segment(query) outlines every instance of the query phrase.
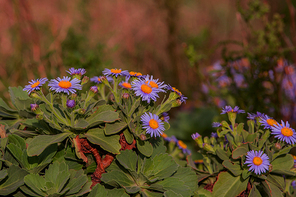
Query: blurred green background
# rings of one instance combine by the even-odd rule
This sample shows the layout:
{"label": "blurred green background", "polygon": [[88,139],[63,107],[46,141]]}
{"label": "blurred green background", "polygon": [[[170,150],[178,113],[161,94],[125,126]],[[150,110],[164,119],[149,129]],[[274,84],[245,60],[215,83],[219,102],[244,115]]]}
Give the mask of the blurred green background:
{"label": "blurred green background", "polygon": [[[215,87],[210,78],[209,72],[219,60],[226,62],[232,58],[250,57],[260,59],[262,53],[279,58],[284,58],[294,62],[296,58],[295,51],[296,38],[295,29],[295,1],[289,0],[282,1],[274,0],[248,0],[244,1],[224,0],[129,0],[125,1],[117,0],[75,0],[67,1],[53,0],[49,1],[41,0],[1,0],[0,6],[0,95],[4,100],[9,101],[8,86],[26,86],[29,80],[42,77],[55,78],[66,74],[66,70],[72,67],[79,68],[85,68],[89,77],[100,75],[104,68],[120,68],[152,75],[160,80],[177,88],[188,98],[187,102],[177,109],[173,109],[170,113],[171,119],[171,128],[168,132],[169,136],[174,135],[190,145],[193,141],[189,135],[196,132],[207,135],[216,130],[211,127],[212,121],[220,121],[225,116],[219,117],[221,107],[226,104],[234,106],[239,103],[241,108],[245,110],[261,110],[266,113],[265,108],[247,108],[249,98],[244,98],[246,102],[238,101],[230,88],[217,95],[219,87]],[[266,36],[258,42],[252,42],[263,35],[253,34],[253,30],[259,29],[271,37]],[[281,118],[280,113],[273,113],[277,118]],[[256,102],[262,102],[261,107],[265,102],[257,98]],[[267,49],[278,49],[277,53]],[[282,106],[274,107],[275,112]],[[226,51],[234,52],[226,55]],[[253,18],[258,19],[250,23]]]}

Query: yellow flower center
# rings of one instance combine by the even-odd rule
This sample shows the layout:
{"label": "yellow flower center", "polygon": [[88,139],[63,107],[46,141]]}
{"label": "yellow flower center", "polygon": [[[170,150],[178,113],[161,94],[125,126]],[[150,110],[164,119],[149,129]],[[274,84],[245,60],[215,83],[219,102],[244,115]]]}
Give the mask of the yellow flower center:
{"label": "yellow flower center", "polygon": [[259,157],[254,157],[253,159],[253,163],[258,166],[262,164],[263,160]]}
{"label": "yellow flower center", "polygon": [[178,143],[181,148],[186,149],[187,147],[187,146],[183,141],[179,140]]}
{"label": "yellow flower center", "polygon": [[71,87],[72,86],[71,82],[67,81],[61,81],[57,84],[62,88],[67,89]]}
{"label": "yellow flower center", "polygon": [[289,137],[293,135],[293,132],[291,128],[283,127],[281,130],[282,135],[287,136],[285,137]]}
{"label": "yellow flower center", "polygon": [[203,160],[201,159],[199,160],[194,160],[195,163],[202,164],[203,162]]}
{"label": "yellow flower center", "polygon": [[292,155],[294,160],[296,160],[296,156],[294,155]]}
{"label": "yellow flower center", "polygon": [[117,73],[115,74],[121,73],[121,69],[111,69],[112,74],[113,73]]}
{"label": "yellow flower center", "polygon": [[123,82],[121,85],[126,88],[129,89],[131,88],[131,84],[126,82]]}
{"label": "yellow flower center", "polygon": [[157,121],[153,119],[152,118],[149,122],[149,126],[153,129],[157,129],[159,126],[159,125]]}
{"label": "yellow flower center", "polygon": [[141,84],[141,89],[144,93],[149,94],[152,92],[152,88],[149,86],[145,84],[143,84],[142,86]]}
{"label": "yellow flower center", "polygon": [[267,121],[265,121],[269,124],[267,125],[274,126],[272,125],[277,125],[277,122],[273,119],[267,119]]}
{"label": "yellow flower center", "polygon": [[153,88],[158,88],[158,87],[157,83],[156,83],[152,81],[146,81],[146,84],[150,83],[148,84]]}
{"label": "yellow flower center", "polygon": [[97,79],[100,83],[101,80],[99,76]]}
{"label": "yellow flower center", "polygon": [[36,87],[41,83],[38,81],[36,82],[30,86],[32,87],[30,88],[35,88]]}
{"label": "yellow flower center", "polygon": [[142,74],[138,72],[137,71],[136,76],[142,76]]}

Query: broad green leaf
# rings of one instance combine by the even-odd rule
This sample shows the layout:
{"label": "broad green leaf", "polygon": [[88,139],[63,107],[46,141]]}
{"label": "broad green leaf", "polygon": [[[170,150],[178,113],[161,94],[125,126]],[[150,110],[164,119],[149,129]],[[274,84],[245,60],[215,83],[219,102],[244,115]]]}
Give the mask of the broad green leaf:
{"label": "broad green leaf", "polygon": [[257,186],[253,185],[251,191],[250,189],[249,197],[261,197],[261,195],[259,191],[256,187]]}
{"label": "broad green leaf", "polygon": [[197,191],[194,193],[198,194],[193,196],[195,197],[212,197],[212,193],[209,191],[201,187],[198,187]]}
{"label": "broad green leaf", "polygon": [[289,154],[282,156],[278,157],[273,161],[271,163],[272,167],[272,171],[270,172],[273,172],[277,170],[289,170],[293,167],[294,163],[294,160],[291,154]]}
{"label": "broad green leaf", "polygon": [[247,155],[245,154],[249,151],[249,147],[248,144],[243,144],[239,146],[234,150],[233,150],[232,154],[232,158],[234,159],[238,159],[240,157],[244,155]]}
{"label": "broad green leaf", "polygon": [[248,170],[250,169],[244,169],[242,173],[242,177],[243,179],[247,179],[251,174],[252,173]]}
{"label": "broad green leaf", "polygon": [[[61,193],[65,193],[66,192],[66,196],[75,194],[80,191],[83,186],[88,182],[88,179],[86,175],[85,175],[83,170],[81,169],[77,171],[72,169],[73,170],[69,170],[70,175],[69,180],[68,184],[67,182],[67,187],[70,188],[68,191],[62,191]],[[89,190],[90,192],[90,187]]]}
{"label": "broad green leaf", "polygon": [[[153,158],[147,159],[147,160],[144,167],[143,174],[152,182],[166,178],[172,175],[178,168],[178,164],[174,161],[172,157],[167,154],[160,154],[158,155],[157,155]],[[151,160],[153,163],[152,168],[153,168],[151,172],[151,166],[152,165],[148,166],[148,161]]]}
{"label": "broad green leaf", "polygon": [[273,154],[273,156],[272,160],[273,160],[278,157],[282,155],[287,155],[285,154],[289,153],[290,149],[291,151],[292,146],[288,146],[290,147],[286,147],[280,150],[276,153]]}
{"label": "broad green leaf", "polygon": [[224,150],[223,150],[219,147],[216,148],[216,153],[218,157],[222,160],[229,160],[229,157]]}
{"label": "broad green leaf", "polygon": [[129,197],[131,196],[127,194],[124,189],[117,189],[115,188],[111,190],[108,190],[108,197]]}
{"label": "broad green leaf", "polygon": [[81,130],[86,129],[89,125],[89,124],[86,120],[82,119],[78,119],[74,126],[75,129],[77,129]]}
{"label": "broad green leaf", "polygon": [[13,134],[9,135],[8,136],[9,143],[15,144],[15,145],[21,149],[21,150],[26,149],[26,145],[25,140],[21,137],[17,135]]}
{"label": "broad green leaf", "polygon": [[[158,192],[154,191],[146,190],[147,189],[142,189],[141,192],[140,191],[142,197],[163,197],[164,196],[163,193]],[[177,195],[176,197],[178,197]]]}
{"label": "broad green leaf", "polygon": [[135,152],[131,150],[124,150],[123,152],[122,150],[120,154],[116,156],[116,158],[119,162],[124,168],[129,170],[132,171],[136,172],[137,156]]}
{"label": "broad green leaf", "polygon": [[148,141],[142,141],[139,139],[137,139],[137,148],[144,156],[149,157],[151,156],[153,152],[153,148],[150,142]]}
{"label": "broad green leaf", "polygon": [[236,196],[240,194],[243,190],[246,190],[248,182],[248,180],[244,180],[239,176],[235,177],[229,173],[227,172],[222,172],[218,175],[218,179],[214,186],[212,194],[213,194],[213,196],[225,197]]}
{"label": "broad green leaf", "polygon": [[103,185],[99,184],[97,184],[92,188],[91,192],[88,195],[88,197],[106,197],[108,196],[108,192]]}
{"label": "broad green leaf", "polygon": [[107,123],[104,129],[106,135],[110,135],[115,134],[119,132],[124,129],[127,125],[126,122],[120,121],[121,122],[117,122],[108,124]]}
{"label": "broad green leaf", "polygon": [[152,152],[151,158],[153,158],[157,155],[158,155],[162,153],[166,153],[167,148],[166,147],[164,144],[164,142],[163,138],[157,138],[153,139],[153,138],[149,140],[153,147],[153,154]]}
{"label": "broad green leaf", "polygon": [[227,160],[223,161],[222,165],[230,171],[234,176],[238,176],[242,173],[242,169],[241,169],[240,165],[234,164]]}
{"label": "broad green leaf", "polygon": [[103,149],[107,151],[115,154],[119,154],[120,153],[119,151],[121,147],[119,140],[120,136],[118,135],[116,135],[106,136],[103,129],[95,128],[87,131],[89,132],[85,133],[85,135],[90,142],[101,146]]}
{"label": "broad green leaf", "polygon": [[134,142],[134,138],[133,134],[130,133],[128,129],[125,129],[123,132],[125,138],[128,144],[132,144],[133,140]]}
{"label": "broad green leaf", "polygon": [[39,155],[43,152],[45,148],[52,144],[58,143],[61,142],[69,136],[73,134],[71,133],[59,133],[61,134],[51,135],[40,135],[33,138],[33,139],[28,146],[27,152],[28,154],[28,156],[32,156]]}
{"label": "broad green leaf", "polygon": [[119,114],[116,112],[115,111],[112,106],[108,105],[101,105],[103,106],[99,106],[95,113],[90,116],[91,117],[86,118],[86,121],[91,125],[88,127],[92,127],[95,126],[104,122],[113,122],[117,120],[119,120]]}
{"label": "broad green leaf", "polygon": [[0,171],[0,181],[4,179],[8,174],[7,170],[5,169],[4,171],[4,169]]}
{"label": "broad green leaf", "polygon": [[180,194],[178,194],[171,190],[169,190],[164,193],[164,197],[184,197]]}
{"label": "broad green leaf", "polygon": [[281,175],[274,175],[271,174],[267,175],[267,181],[272,183],[278,187],[279,188],[283,190],[285,189],[285,181],[283,176]]}
{"label": "broad green leaf", "polygon": [[27,169],[29,168],[29,164],[27,160],[27,156],[26,149],[23,149],[23,150],[14,144],[10,143],[12,144],[8,144],[7,147],[8,149],[17,160],[20,164],[22,167]]}
{"label": "broad green leaf", "polygon": [[283,192],[276,186],[272,183],[267,181],[263,181],[262,184],[263,182],[264,188],[265,190],[268,195],[273,197],[274,196],[279,197],[283,197]]}
{"label": "broad green leaf", "polygon": [[[30,107],[30,103],[33,103],[33,100],[29,97],[27,92],[23,91],[23,89],[20,85],[19,87],[9,87],[9,91],[11,100],[13,104],[17,109],[21,110],[28,109],[26,108]],[[22,102],[19,101],[21,100]]]}
{"label": "broad green leaf", "polygon": [[0,111],[1,109],[1,108],[6,110],[4,111],[11,112],[17,112],[17,110],[10,108],[2,98],[0,98]]}
{"label": "broad green leaf", "polygon": [[7,170],[8,177],[3,183],[3,179],[1,182],[0,187],[0,195],[7,195],[12,193],[17,190],[20,186],[24,184],[24,177],[29,173],[15,165],[11,165]]}
{"label": "broad green leaf", "polygon": [[25,175],[24,181],[27,186],[37,194],[41,196],[46,196],[47,193],[43,191],[45,191],[47,190],[46,186],[46,182],[45,179],[37,174],[30,174],[26,176]]}

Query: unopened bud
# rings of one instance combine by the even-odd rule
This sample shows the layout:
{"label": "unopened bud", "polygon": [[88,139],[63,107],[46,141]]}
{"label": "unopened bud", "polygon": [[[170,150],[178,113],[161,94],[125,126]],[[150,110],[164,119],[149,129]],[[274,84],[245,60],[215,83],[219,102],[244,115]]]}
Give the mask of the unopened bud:
{"label": "unopened bud", "polygon": [[30,95],[31,98],[41,99],[39,95],[35,92],[32,92]]}
{"label": "unopened bud", "polygon": [[282,149],[281,144],[279,143],[275,143],[275,148],[279,150]]}
{"label": "unopened bud", "polygon": [[37,114],[36,117],[37,120],[43,120],[43,114]]}
{"label": "unopened bud", "polygon": [[89,80],[89,77],[85,76],[84,76],[82,80],[81,86],[82,85],[86,84]]}
{"label": "unopened bud", "polygon": [[75,107],[76,103],[75,104],[75,100],[67,100],[66,106],[69,108],[71,108]]}
{"label": "unopened bud", "polygon": [[82,115],[85,114],[85,109],[81,108],[78,110],[78,113]]}
{"label": "unopened bud", "polygon": [[98,90],[97,86],[91,86],[90,91],[94,92],[92,93],[97,93],[98,91]]}
{"label": "unopened bud", "polygon": [[140,139],[143,141],[147,139],[146,135],[142,134],[140,135]]}
{"label": "unopened bud", "polygon": [[123,99],[127,99],[131,96],[127,93],[123,93],[122,96]]}
{"label": "unopened bud", "polygon": [[75,93],[71,95],[71,99],[73,100],[77,97],[77,93],[76,95]]}
{"label": "unopened bud", "polygon": [[205,143],[203,148],[205,148],[203,149],[211,153],[215,154],[215,152],[214,148],[210,145],[206,143]]}
{"label": "unopened bud", "polygon": [[37,104],[30,104],[31,110],[31,111],[35,112],[39,107],[39,105]]}

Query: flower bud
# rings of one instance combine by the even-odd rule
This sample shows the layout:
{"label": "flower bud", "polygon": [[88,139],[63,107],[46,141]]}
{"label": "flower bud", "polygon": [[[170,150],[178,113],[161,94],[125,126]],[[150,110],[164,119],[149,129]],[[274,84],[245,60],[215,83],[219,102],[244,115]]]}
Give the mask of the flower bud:
{"label": "flower bud", "polygon": [[143,141],[147,139],[146,135],[142,134],[140,135],[140,139]]}
{"label": "flower bud", "polygon": [[86,84],[89,80],[89,77],[85,76],[84,76],[82,80],[81,85],[82,85]]}
{"label": "flower bud", "polygon": [[37,120],[43,120],[43,114],[37,114],[36,117]]}
{"label": "flower bud", "polygon": [[94,92],[92,93],[97,93],[98,91],[98,90],[97,86],[91,86],[90,89],[90,91]]}
{"label": "flower bud", "polygon": [[32,92],[29,96],[32,98],[41,99],[39,95],[35,92]]}
{"label": "flower bud", "polygon": [[214,148],[210,145],[206,143],[205,143],[203,148],[205,148],[203,149],[211,153],[215,154],[215,152]]}
{"label": "flower bud", "polygon": [[66,106],[69,108],[74,108],[76,104],[75,101],[76,100],[67,100]]}
{"label": "flower bud", "polygon": [[37,104],[30,104],[31,110],[31,111],[35,112],[39,107],[39,105]]}
{"label": "flower bud", "polygon": [[279,150],[281,150],[282,149],[281,144],[277,142],[276,144],[275,142],[275,148]]}
{"label": "flower bud", "polygon": [[82,115],[85,114],[85,109],[81,108],[78,110],[78,113]]}
{"label": "flower bud", "polygon": [[73,100],[77,97],[77,93],[76,95],[75,93],[71,95],[71,99]]}
{"label": "flower bud", "polygon": [[123,99],[127,99],[131,96],[127,93],[123,93],[122,96]]}

